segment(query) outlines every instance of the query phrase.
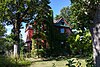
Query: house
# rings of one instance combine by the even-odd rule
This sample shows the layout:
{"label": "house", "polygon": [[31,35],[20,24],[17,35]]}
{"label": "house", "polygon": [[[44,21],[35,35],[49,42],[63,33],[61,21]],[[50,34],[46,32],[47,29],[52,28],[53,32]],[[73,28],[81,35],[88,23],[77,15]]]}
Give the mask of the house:
{"label": "house", "polygon": [[69,51],[70,53],[70,46],[66,41],[68,37],[68,35],[69,37],[71,33],[72,34],[71,26],[70,25],[64,18],[60,18],[60,19],[54,21],[54,26],[57,30],[56,34],[60,34],[56,37],[58,37],[57,40],[59,44],[61,49],[65,49],[64,52],[65,50],[65,54],[67,50],[67,53]]}
{"label": "house", "polygon": [[26,43],[25,47],[26,51],[31,52],[32,44],[32,40],[34,29],[33,31],[32,24],[28,23],[30,24],[26,24],[26,31],[25,29],[26,37]]}
{"label": "house", "polygon": [[65,19],[61,18],[58,20],[54,21],[54,25],[59,32],[59,33],[67,35],[65,36],[68,37],[72,32],[71,27],[70,29],[70,25]]}
{"label": "house", "polygon": [[[68,36],[72,33],[70,26],[70,25],[65,19],[61,18],[58,20],[57,19],[55,23],[54,21],[54,25],[52,22],[52,26],[47,26],[46,22],[48,21],[46,21],[42,22],[38,30],[38,26],[35,21],[32,28],[29,24],[29,26],[26,26],[26,35],[27,33],[26,37],[27,35],[26,42],[27,46],[28,44],[29,50],[30,52],[30,47],[32,47],[33,52],[36,48],[36,50],[39,49],[48,49],[52,46],[49,45],[53,44],[54,46],[53,48],[51,49],[56,48],[55,46],[59,46],[61,47],[59,48],[64,49],[69,50],[67,49],[68,47],[68,43],[66,43],[66,40]],[[56,34],[58,34],[59,36],[56,35],[56,38],[55,35]],[[33,46],[31,46],[32,43]],[[57,50],[59,50],[58,47]]]}

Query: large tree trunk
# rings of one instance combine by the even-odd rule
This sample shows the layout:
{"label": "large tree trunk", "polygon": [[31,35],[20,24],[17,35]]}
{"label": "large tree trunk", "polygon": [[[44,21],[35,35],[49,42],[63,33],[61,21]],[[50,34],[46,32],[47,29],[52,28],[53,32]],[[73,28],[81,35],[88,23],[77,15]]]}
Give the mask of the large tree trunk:
{"label": "large tree trunk", "polygon": [[93,52],[94,64],[97,66],[95,67],[100,67],[100,5],[99,5],[96,11],[94,20],[92,21],[94,21],[94,25],[91,29],[90,31],[91,31],[93,43]]}
{"label": "large tree trunk", "polygon": [[20,36],[19,38],[20,32],[20,25],[18,21],[16,23],[15,21],[14,27],[14,31],[15,39],[15,43],[16,45],[14,49],[14,56],[18,56],[16,55],[20,56]]}

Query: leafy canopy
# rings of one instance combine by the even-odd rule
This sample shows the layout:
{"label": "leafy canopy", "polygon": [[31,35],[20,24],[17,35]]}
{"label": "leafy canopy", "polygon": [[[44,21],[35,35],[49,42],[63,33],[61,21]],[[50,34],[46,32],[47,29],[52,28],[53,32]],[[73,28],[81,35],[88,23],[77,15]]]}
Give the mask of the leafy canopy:
{"label": "leafy canopy", "polygon": [[[76,26],[83,30],[85,29],[83,28],[90,28],[93,24],[93,19],[95,18],[95,14],[96,10],[97,9],[99,4],[99,0],[71,0],[72,4],[71,8],[70,8],[72,12],[70,13],[72,13],[71,16],[71,22],[73,22]],[[77,25],[78,25],[79,26],[77,26]]]}

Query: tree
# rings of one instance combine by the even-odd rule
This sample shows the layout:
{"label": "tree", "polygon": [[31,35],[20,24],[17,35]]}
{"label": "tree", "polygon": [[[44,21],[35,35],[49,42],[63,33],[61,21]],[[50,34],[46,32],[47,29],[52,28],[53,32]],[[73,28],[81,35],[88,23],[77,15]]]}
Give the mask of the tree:
{"label": "tree", "polygon": [[61,18],[61,15],[56,15],[55,18],[55,20],[57,20]]}
{"label": "tree", "polygon": [[13,38],[15,36],[11,34],[9,35],[7,35],[5,39],[4,46],[4,50],[9,53],[5,53],[8,55],[11,55],[11,51],[13,51],[13,46],[14,42],[15,42]]}
{"label": "tree", "polygon": [[99,67],[100,65],[100,58],[99,60],[100,56],[100,36],[99,38],[100,34],[99,32],[100,28],[99,30],[100,24],[100,1],[98,0],[71,0],[72,3],[71,8],[72,13],[71,17],[72,19],[71,20],[75,25],[79,25],[77,26],[79,30],[80,29],[83,30],[84,33],[85,29],[85,28],[90,30],[92,37],[93,46],[93,50],[94,64],[97,66],[95,67]]}
{"label": "tree", "polygon": [[[42,12],[44,13],[43,14],[47,11],[46,9],[48,8],[45,7],[49,1],[50,0],[21,0],[23,1],[19,0],[12,0],[14,1],[10,0],[9,1],[7,0],[1,0],[0,5],[1,10],[0,11],[0,20],[8,25],[11,25],[9,24],[13,25],[13,30],[12,30],[15,36],[14,40],[15,40],[18,46],[18,54],[20,54],[19,51],[19,43],[20,39],[19,38],[20,30],[22,27],[22,22],[27,22],[28,23],[32,20],[36,19],[36,16],[41,16],[42,13],[39,13]],[[44,8],[44,10],[42,11],[42,8]],[[49,7],[48,5],[47,7]]]}
{"label": "tree", "polygon": [[86,30],[83,34],[82,30],[77,30],[76,32],[69,36],[69,39],[68,37],[67,41],[70,45],[70,47],[73,55],[74,54],[75,55],[80,54],[82,56],[87,56],[91,55],[92,51],[92,47],[91,43],[92,45],[91,35],[89,31],[90,30]]}
{"label": "tree", "polygon": [[6,30],[5,28],[3,24],[3,23],[0,22],[0,44],[1,48],[0,46],[0,51],[3,51],[4,47],[5,37],[4,39]]}
{"label": "tree", "polygon": [[[38,6],[41,6],[41,8],[40,8],[37,16],[35,20],[36,24],[36,25],[33,26],[37,33],[34,33],[33,39],[40,39],[44,40],[45,41],[45,45],[44,49],[47,53],[47,54],[50,52],[47,52],[46,48],[46,44],[47,42],[50,47],[50,50],[52,50],[52,46],[54,45],[53,42],[54,44],[53,40],[54,42],[54,37],[53,33],[54,35],[53,30],[54,30],[53,27],[53,12],[51,8],[48,4],[50,3],[49,0],[42,0],[45,2],[43,2]],[[40,42],[37,40],[38,43]],[[37,47],[37,49],[38,49],[38,48]],[[37,45],[38,45],[38,44],[37,44]]]}
{"label": "tree", "polygon": [[63,19],[64,18],[68,23],[70,20],[70,13],[71,15],[70,7],[66,7],[62,8],[60,12]]}
{"label": "tree", "polygon": [[0,22],[0,39],[3,35],[4,37],[4,33],[6,32],[6,30],[3,24]]}
{"label": "tree", "polygon": [[64,7],[60,10],[60,14],[58,15],[56,15],[55,19],[58,20],[56,19],[63,18],[68,22],[70,21],[70,13],[71,15],[70,7]]}

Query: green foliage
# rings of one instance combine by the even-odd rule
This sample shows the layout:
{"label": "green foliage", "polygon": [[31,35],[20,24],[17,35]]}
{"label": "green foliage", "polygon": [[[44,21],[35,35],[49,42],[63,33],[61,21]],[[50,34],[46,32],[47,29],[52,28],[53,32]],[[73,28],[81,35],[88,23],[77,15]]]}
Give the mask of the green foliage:
{"label": "green foliage", "polygon": [[91,36],[88,30],[84,33],[83,34],[81,30],[79,30],[79,33],[73,34],[70,36],[69,37],[67,41],[68,42],[69,42],[72,53],[73,54],[87,55],[91,53],[92,53],[92,43]]}
{"label": "green foliage", "polygon": [[0,56],[0,66],[3,67],[21,67],[25,66],[26,67],[30,65],[32,63],[30,61],[24,60],[20,60],[19,58],[16,62],[15,58],[6,57],[2,56]]}
{"label": "green foliage", "polygon": [[[73,21],[75,28],[83,30],[81,31],[84,32],[86,28],[87,29],[90,29],[88,30],[92,33],[91,34],[93,40],[93,44],[96,48],[97,46],[97,44],[100,42],[96,40],[96,44],[95,45],[95,41],[96,37],[94,36],[97,35],[93,33],[96,32],[92,29],[96,29],[96,25],[97,23],[97,26],[100,21],[100,19],[99,21],[100,17],[97,15],[100,15],[100,8],[99,10],[100,6],[100,0],[71,0],[72,4],[71,9],[72,13],[71,14],[71,18],[72,22],[71,20],[72,23]],[[98,63],[99,61],[96,60],[98,59],[100,58],[96,58],[97,59],[93,58],[95,59],[93,60],[98,62],[96,62],[97,66],[100,64]],[[99,51],[97,50],[95,51],[94,52],[94,57],[95,57],[96,57],[95,54],[96,53]],[[85,41],[86,43],[87,38]],[[89,42],[91,41],[89,40],[88,40]],[[95,48],[92,49],[95,50]],[[88,52],[90,51],[85,51]],[[99,46],[98,48],[100,48]],[[88,50],[90,50],[89,48]]]}
{"label": "green foliage", "polygon": [[5,37],[4,47],[5,45],[5,50],[9,50],[7,51],[12,50],[12,47],[15,41],[13,40],[14,36],[15,35],[10,34],[12,35],[7,35],[6,39]]}
{"label": "green foliage", "polygon": [[0,20],[0,47],[1,45],[0,50],[1,52],[3,50],[4,52],[5,45],[4,47],[5,37],[6,30],[3,24],[3,22],[2,24]]}
{"label": "green foliage", "polygon": [[63,18],[68,22],[70,21],[70,13],[71,15],[70,7],[65,7],[61,9],[60,14],[62,17]]}
{"label": "green foliage", "polygon": [[81,67],[81,64],[78,59],[74,60],[76,59],[67,59],[68,64],[67,62],[66,66],[71,67]]}
{"label": "green foliage", "polygon": [[24,47],[21,47],[20,52],[20,59],[23,60],[24,60],[24,52],[23,51]]}
{"label": "green foliage", "polygon": [[0,36],[4,36],[4,34],[6,31],[6,30],[3,24],[0,22]]}
{"label": "green foliage", "polygon": [[44,57],[45,55],[45,51],[42,49],[35,49],[36,56],[40,57]]}
{"label": "green foliage", "polygon": [[60,10],[60,14],[58,15],[56,15],[55,19],[57,20],[61,18],[63,18],[68,22],[70,22],[70,13],[71,15],[70,7],[64,7]]}
{"label": "green foliage", "polygon": [[74,25],[75,27],[75,28],[84,30],[84,27],[89,29],[90,27],[94,25],[93,21],[95,17],[96,9],[99,7],[97,7],[99,4],[99,0],[71,0],[72,4],[70,8],[71,12],[71,17],[70,15],[71,21]]}
{"label": "green foliage", "polygon": [[15,36],[14,40],[15,40],[18,44],[20,40],[19,36],[20,34],[20,30],[22,27],[22,22],[30,23],[30,21],[33,21],[33,18],[36,22],[37,20],[38,27],[43,21],[45,21],[43,20],[48,18],[48,15],[50,15],[50,10],[51,8],[48,4],[50,3],[49,0],[28,0],[24,1],[24,0],[23,1],[17,0],[12,0],[14,1],[10,0],[9,1],[7,0],[0,2],[0,6],[2,10],[0,10],[0,20],[3,20],[1,22],[7,23],[5,24],[8,25],[13,25],[13,27],[12,32],[13,32]]}
{"label": "green foliage", "polygon": [[5,38],[0,38],[0,45],[3,46],[4,44]]}
{"label": "green foliage", "polygon": [[60,15],[56,15],[55,18],[55,20],[57,20],[61,18],[61,16]]}
{"label": "green foliage", "polygon": [[[48,43],[48,44],[50,48],[51,51],[53,49],[51,48],[55,45],[54,40],[55,42],[54,35],[55,31],[54,33],[53,22],[53,13],[50,6],[48,4],[50,3],[48,2],[50,0],[47,0],[47,2],[44,4],[45,3],[41,4],[40,3],[41,9],[42,10],[38,9],[40,10],[36,18],[35,19],[36,25],[33,26],[36,31],[36,33],[34,33],[33,39],[38,39],[47,41],[45,42]],[[44,52],[46,52],[46,48],[42,49],[44,50],[42,54],[43,56]],[[35,41],[39,43],[38,44],[42,46],[40,41],[36,41],[38,40]],[[42,51],[39,52],[40,54],[41,52]],[[37,50],[38,51],[38,47]],[[43,1],[44,1],[45,0],[43,0]],[[44,8],[44,6],[45,6],[45,7]],[[43,28],[44,27],[46,28]]]}
{"label": "green foliage", "polygon": [[72,65],[76,63],[76,61],[75,63],[73,58],[72,60],[67,60],[68,62],[68,64],[65,64],[69,67],[75,67],[75,65]]}
{"label": "green foliage", "polygon": [[[40,31],[38,32],[42,34],[39,36],[43,35],[44,37],[41,38],[46,39],[49,41],[50,37],[51,39],[52,34],[50,33],[52,29],[50,28],[52,28],[52,24],[50,23],[53,23],[53,17],[51,7],[49,5],[50,1],[48,0],[21,0],[23,1],[19,0],[12,0],[14,1],[10,0],[9,1],[7,0],[0,2],[0,9],[1,7],[0,12],[0,20],[2,20],[1,22],[7,23],[5,24],[8,25],[13,25],[13,27],[12,31],[14,35],[15,36],[11,39],[13,39],[18,43],[18,47],[19,49],[20,37],[19,39],[20,34],[20,30],[22,27],[22,22],[31,23],[35,24],[33,23],[35,20],[36,24],[36,27],[34,24],[34,29],[36,29],[36,31]],[[46,30],[46,34],[43,30],[42,32],[41,28],[42,22],[45,22],[46,26],[47,26],[48,30]],[[33,36],[33,38],[37,38],[37,34]],[[47,34],[46,36],[44,35]],[[46,37],[47,36],[49,37]]]}

